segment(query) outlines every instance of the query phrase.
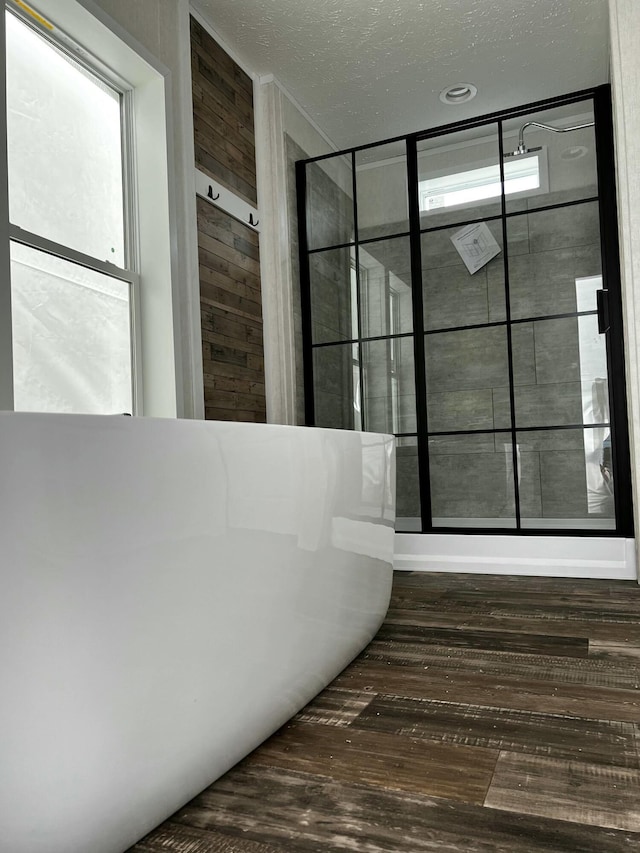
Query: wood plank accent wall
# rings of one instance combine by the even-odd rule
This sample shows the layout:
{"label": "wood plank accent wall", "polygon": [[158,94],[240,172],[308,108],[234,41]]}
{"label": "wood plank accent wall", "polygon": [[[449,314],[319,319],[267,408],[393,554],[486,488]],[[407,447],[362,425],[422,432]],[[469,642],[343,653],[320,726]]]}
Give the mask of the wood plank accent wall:
{"label": "wood plank accent wall", "polygon": [[[266,415],[259,243],[258,233],[203,199],[197,198],[197,206],[205,412],[206,419],[265,422]],[[191,26],[193,98],[196,166],[215,180],[253,205],[257,204],[252,81],[192,16]]]}
{"label": "wood plank accent wall", "polygon": [[259,268],[258,234],[204,200],[197,198],[199,255],[205,408],[206,419],[266,422],[262,325],[262,313]]}
{"label": "wood plank accent wall", "polygon": [[196,166],[230,190],[243,197],[253,205],[257,205],[253,92],[252,80],[223,50],[201,25],[191,16],[192,85],[193,90],[195,149]]}

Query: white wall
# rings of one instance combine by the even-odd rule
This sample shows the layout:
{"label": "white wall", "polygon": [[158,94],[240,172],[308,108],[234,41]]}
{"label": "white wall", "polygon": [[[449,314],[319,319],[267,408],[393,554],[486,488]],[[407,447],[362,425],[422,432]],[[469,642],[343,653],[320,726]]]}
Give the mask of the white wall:
{"label": "white wall", "polygon": [[296,357],[294,311],[294,289],[299,286],[293,279],[290,249],[292,238],[288,216],[287,165],[285,134],[289,135],[310,157],[329,153],[337,148],[320,131],[286,93],[274,77],[266,77],[258,81],[254,89],[256,112],[256,145],[259,207],[263,228],[260,241],[263,305],[265,366],[268,421],[275,423],[296,424]]}
{"label": "white wall", "polygon": [[616,149],[619,229],[620,238],[623,306],[625,326],[625,348],[631,458],[631,465],[635,528],[640,531],[640,501],[638,475],[640,464],[640,294],[640,198],[640,101],[637,94],[640,89],[640,55],[638,51],[638,37],[640,33],[640,6],[636,0],[609,0],[611,43],[611,62],[614,108],[614,128]]}
{"label": "white wall", "polygon": [[[174,345],[176,362],[177,408],[178,416],[203,418],[204,414],[197,249],[197,228],[195,200],[193,128],[190,59],[189,0],[95,0],[95,4],[110,16],[148,52],[168,69],[167,88],[169,182],[173,220],[173,243],[171,247],[173,268]],[[92,0],[82,0],[83,4],[91,10]]]}

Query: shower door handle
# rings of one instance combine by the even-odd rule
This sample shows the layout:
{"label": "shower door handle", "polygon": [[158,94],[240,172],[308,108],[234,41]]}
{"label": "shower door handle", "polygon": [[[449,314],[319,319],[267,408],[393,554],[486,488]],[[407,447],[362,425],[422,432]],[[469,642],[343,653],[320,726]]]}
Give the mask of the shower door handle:
{"label": "shower door handle", "polygon": [[610,326],[609,311],[608,290],[602,289],[596,291],[598,324],[598,333],[603,334],[609,331]]}

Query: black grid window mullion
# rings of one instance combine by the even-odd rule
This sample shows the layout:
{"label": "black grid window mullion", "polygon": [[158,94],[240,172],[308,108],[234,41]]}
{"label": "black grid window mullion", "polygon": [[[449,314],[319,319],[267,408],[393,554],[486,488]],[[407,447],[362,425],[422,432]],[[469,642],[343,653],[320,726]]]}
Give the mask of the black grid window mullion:
{"label": "black grid window mullion", "polygon": [[502,121],[498,121],[498,138],[501,194],[502,221],[505,305],[509,386],[513,477],[516,529],[521,530],[521,521],[518,450],[516,431],[515,394],[514,380],[513,349],[509,277],[508,244],[508,229],[506,213],[506,200],[505,187],[503,125]]}
{"label": "black grid window mullion", "polygon": [[414,325],[414,365],[415,375],[419,489],[421,505],[422,532],[433,530],[430,481],[429,444],[427,408],[426,367],[422,273],[419,195],[419,181],[416,136],[407,137],[407,170],[409,201],[410,245],[413,321]]}
{"label": "black grid window mullion", "polygon": [[[356,280],[356,312],[358,344],[358,370],[360,389],[360,430],[365,430],[367,425],[365,415],[365,391],[363,358],[364,350],[362,342],[362,308],[360,267],[359,260],[358,227],[357,183],[356,174],[356,152],[352,151],[351,155],[353,206],[354,230],[354,257]],[[354,423],[355,421],[355,409],[354,411]]]}
{"label": "black grid window mullion", "polygon": [[309,257],[307,226],[307,163],[299,160],[296,164],[296,179],[298,234],[300,253],[300,291],[303,361],[304,408],[305,414],[305,424],[310,425],[315,425],[315,398],[313,364],[310,262]]}
{"label": "black grid window mullion", "polygon": [[[513,489],[515,505],[515,528],[438,527],[438,532],[481,533],[516,533],[520,535],[550,535],[549,529],[523,527],[519,476],[518,437],[521,433],[604,428],[610,424],[564,424],[517,427],[514,368],[514,335],[517,324],[593,315],[595,311],[575,311],[531,317],[512,317],[509,269],[508,225],[512,218],[599,202],[604,287],[611,295],[611,332],[607,337],[616,516],[616,530],[604,527],[593,531],[576,527],[552,529],[554,535],[590,536],[632,535],[633,530],[624,376],[624,362],[616,218],[615,187],[612,182],[613,153],[610,94],[607,86],[593,89],[453,125],[393,139],[403,139],[406,145],[409,198],[409,232],[412,290],[413,333],[400,333],[389,327],[390,334],[366,336],[366,283],[360,270],[360,245],[406,236],[405,232],[360,240],[358,231],[357,176],[356,170],[357,152],[384,142],[345,151],[351,158],[354,226],[353,242],[309,250],[306,225],[306,164],[325,157],[315,158],[296,164],[301,261],[301,290],[306,414],[308,423],[314,423],[313,354],[317,347],[334,346],[335,342],[312,343],[311,331],[310,254],[334,248],[352,248],[355,266],[356,329],[351,332],[352,339],[340,343],[359,347],[358,372],[361,391],[360,428],[368,427],[365,411],[365,365],[362,348],[369,341],[387,341],[390,347],[399,339],[413,336],[415,367],[417,433],[405,434],[417,441],[422,523],[422,532],[433,531],[430,479],[429,437],[482,434],[509,435],[512,443]],[[501,222],[503,242],[505,320],[425,330],[422,278],[422,234],[451,229],[452,224],[420,227],[418,143],[466,128],[471,129],[489,124],[497,125],[501,190],[500,214],[485,218],[475,218],[468,223],[491,220]],[[503,122],[508,118],[525,117],[537,108],[547,108],[583,101],[588,97],[594,100],[599,195],[520,210],[508,211],[505,189]],[[457,430],[429,433],[426,357],[427,335],[504,325],[506,334],[510,413],[509,426],[499,429]]]}

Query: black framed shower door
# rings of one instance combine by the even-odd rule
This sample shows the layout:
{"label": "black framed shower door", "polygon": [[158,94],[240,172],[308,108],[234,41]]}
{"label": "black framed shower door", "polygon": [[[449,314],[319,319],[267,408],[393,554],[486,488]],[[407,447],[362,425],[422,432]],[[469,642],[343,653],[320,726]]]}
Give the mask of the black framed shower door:
{"label": "black framed shower door", "polygon": [[297,163],[306,423],[312,425],[390,432],[397,436],[397,502],[399,531],[631,536],[632,521],[610,92],[606,86]]}

